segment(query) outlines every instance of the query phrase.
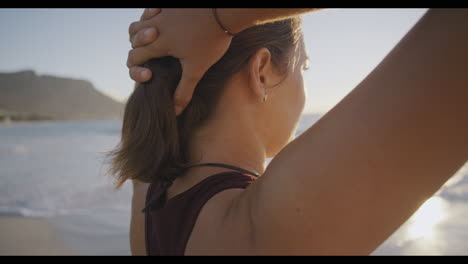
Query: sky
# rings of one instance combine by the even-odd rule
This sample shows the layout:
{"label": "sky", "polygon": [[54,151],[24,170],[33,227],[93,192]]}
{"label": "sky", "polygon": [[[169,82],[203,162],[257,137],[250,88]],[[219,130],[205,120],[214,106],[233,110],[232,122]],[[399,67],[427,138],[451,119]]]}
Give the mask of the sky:
{"label": "sky", "polygon": [[[126,62],[128,52],[131,48],[128,33],[130,23],[138,20],[144,9],[0,9],[0,72],[13,72],[23,70],[33,70],[40,75],[44,74],[77,79],[85,79],[91,81],[98,90],[118,100],[124,101],[132,92],[134,83],[129,77]],[[303,30],[308,54],[310,58],[310,69],[304,73],[304,78],[307,97],[304,113],[324,113],[330,110],[366,77],[423,15],[428,9],[327,9],[303,15]]]}

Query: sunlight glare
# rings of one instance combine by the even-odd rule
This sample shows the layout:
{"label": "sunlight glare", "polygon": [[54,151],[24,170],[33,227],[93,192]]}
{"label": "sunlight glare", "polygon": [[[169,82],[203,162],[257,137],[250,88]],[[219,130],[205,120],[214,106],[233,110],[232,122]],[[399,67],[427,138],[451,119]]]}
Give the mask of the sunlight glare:
{"label": "sunlight glare", "polygon": [[429,238],[434,238],[434,233],[435,227],[439,222],[445,218],[445,215],[443,203],[444,203],[443,199],[437,196],[433,196],[425,202],[411,218],[412,223],[408,231],[408,235],[410,239]]}

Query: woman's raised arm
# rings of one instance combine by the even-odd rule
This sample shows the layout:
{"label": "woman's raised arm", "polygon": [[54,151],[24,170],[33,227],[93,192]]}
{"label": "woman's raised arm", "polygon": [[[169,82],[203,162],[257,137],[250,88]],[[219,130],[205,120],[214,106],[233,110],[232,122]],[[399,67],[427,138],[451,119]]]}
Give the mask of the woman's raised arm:
{"label": "woman's raised arm", "polygon": [[374,70],[371,74],[316,123],[288,145],[272,160],[263,176],[247,188],[230,215],[250,215],[252,226],[251,240],[254,254],[370,254],[394,232],[466,162],[468,155],[468,9],[439,9],[428,11],[424,16]]}

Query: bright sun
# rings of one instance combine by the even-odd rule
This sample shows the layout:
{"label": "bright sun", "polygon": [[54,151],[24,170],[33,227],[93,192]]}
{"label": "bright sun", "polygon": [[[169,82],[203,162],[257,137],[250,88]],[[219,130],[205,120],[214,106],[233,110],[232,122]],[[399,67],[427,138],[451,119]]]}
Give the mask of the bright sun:
{"label": "bright sun", "polygon": [[410,239],[427,238],[427,239],[434,238],[434,227],[445,217],[444,202],[442,198],[435,196],[433,196],[424,203],[419,209],[411,218],[411,224],[408,230],[408,235]]}

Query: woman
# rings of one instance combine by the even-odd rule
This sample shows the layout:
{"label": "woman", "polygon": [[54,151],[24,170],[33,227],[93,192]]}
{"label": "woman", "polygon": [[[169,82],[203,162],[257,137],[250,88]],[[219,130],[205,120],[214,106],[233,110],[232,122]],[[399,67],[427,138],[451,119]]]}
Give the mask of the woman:
{"label": "woman", "polygon": [[[187,10],[162,9],[156,12],[146,11],[141,20],[130,27],[133,50],[129,55],[130,74],[138,81],[145,81],[137,75],[145,70],[134,66],[142,63],[154,73],[151,80],[138,85],[126,105],[121,144],[114,154],[114,172],[122,184],[127,178],[134,181],[134,195],[132,203],[131,242],[133,254],[188,255],[265,255],[370,254],[397,229],[466,162],[468,155],[468,90],[466,86],[468,62],[467,10],[430,10],[370,75],[328,113],[300,136],[292,140],[305,100],[302,71],[306,64],[306,55],[298,17],[293,16],[305,11],[289,10],[266,16],[267,10],[241,11],[224,9],[217,13],[207,9]],[[176,102],[190,102],[175,110],[171,98],[175,95]],[[149,27],[158,27],[147,36],[142,32]],[[264,160],[269,157],[274,157],[267,169]],[[167,55],[174,56],[148,60]]]}

